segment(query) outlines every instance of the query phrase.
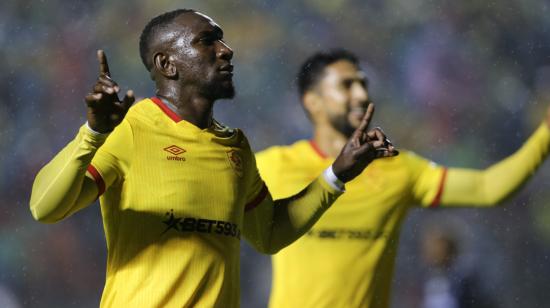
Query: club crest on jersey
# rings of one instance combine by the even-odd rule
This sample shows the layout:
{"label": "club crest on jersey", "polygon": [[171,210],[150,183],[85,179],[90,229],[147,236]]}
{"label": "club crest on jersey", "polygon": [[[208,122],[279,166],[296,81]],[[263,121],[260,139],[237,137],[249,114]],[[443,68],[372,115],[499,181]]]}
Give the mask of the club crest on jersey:
{"label": "club crest on jersey", "polygon": [[182,148],[175,145],[171,145],[163,149],[165,151],[173,155],[171,156],[167,156],[167,160],[178,161],[184,161],[186,160],[185,157],[178,156],[186,152],[186,150]]}
{"label": "club crest on jersey", "polygon": [[230,165],[239,177],[243,177],[243,161],[241,155],[238,151],[234,150],[227,151],[228,160]]}

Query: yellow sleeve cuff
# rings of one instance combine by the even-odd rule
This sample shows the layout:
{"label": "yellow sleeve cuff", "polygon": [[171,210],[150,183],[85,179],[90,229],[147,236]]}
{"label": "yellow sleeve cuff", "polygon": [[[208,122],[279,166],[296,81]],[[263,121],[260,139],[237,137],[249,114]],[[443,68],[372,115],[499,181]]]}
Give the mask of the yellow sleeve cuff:
{"label": "yellow sleeve cuff", "polygon": [[[88,126],[87,121],[86,124],[82,125],[79,131],[78,135],[82,138],[81,140],[91,148],[88,149],[93,150],[97,150],[105,141],[109,135],[109,133],[102,134],[94,131]],[[81,139],[79,138],[77,137],[77,139]]]}

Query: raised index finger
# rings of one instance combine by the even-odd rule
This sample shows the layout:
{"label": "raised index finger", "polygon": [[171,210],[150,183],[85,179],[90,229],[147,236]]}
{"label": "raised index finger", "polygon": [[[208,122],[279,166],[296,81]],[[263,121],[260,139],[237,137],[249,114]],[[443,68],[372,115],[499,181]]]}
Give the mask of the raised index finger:
{"label": "raised index finger", "polygon": [[374,113],[375,108],[373,103],[369,103],[367,107],[367,110],[359,126],[356,131],[357,132],[361,133],[365,133],[367,130]]}
{"label": "raised index finger", "polygon": [[108,64],[106,56],[104,51],[102,50],[98,50],[97,52],[97,56],[99,64],[100,70],[100,75],[105,75],[110,77],[110,73]]}

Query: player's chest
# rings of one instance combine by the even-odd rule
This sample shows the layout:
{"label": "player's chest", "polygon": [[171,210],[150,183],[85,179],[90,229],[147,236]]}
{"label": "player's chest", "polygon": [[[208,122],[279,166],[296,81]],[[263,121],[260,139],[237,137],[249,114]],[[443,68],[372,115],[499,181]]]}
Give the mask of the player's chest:
{"label": "player's chest", "polygon": [[308,240],[326,242],[359,243],[369,246],[380,241],[385,241],[394,235],[395,227],[405,216],[408,210],[407,201],[410,195],[409,186],[405,181],[398,182],[394,180],[401,171],[396,169],[383,172],[377,168],[366,169],[360,176],[346,184],[346,190],[306,235]]}
{"label": "player's chest", "polygon": [[186,137],[176,138],[172,136],[159,136],[141,144],[137,148],[141,150],[133,159],[132,165],[125,180],[125,184],[128,191],[126,195],[133,199],[128,205],[139,211],[154,207],[159,211],[171,211],[178,212],[183,215],[214,217],[220,219],[233,219],[240,216],[244,203],[246,170],[250,169],[249,162],[250,153],[240,147],[214,142],[208,138],[194,137]]}
{"label": "player's chest", "polygon": [[[402,167],[397,164],[372,164],[365,169],[359,176],[345,185],[346,191],[343,195],[341,195],[325,216],[330,216],[335,217],[334,221],[341,221],[347,224],[353,222],[359,225],[365,225],[369,221],[385,221],[395,214],[405,209],[410,199],[411,184],[408,182],[409,174],[408,169]],[[313,170],[304,166],[288,173],[283,181],[281,187],[287,187],[285,193],[289,195],[298,191],[304,187],[323,171],[325,167],[321,166]]]}

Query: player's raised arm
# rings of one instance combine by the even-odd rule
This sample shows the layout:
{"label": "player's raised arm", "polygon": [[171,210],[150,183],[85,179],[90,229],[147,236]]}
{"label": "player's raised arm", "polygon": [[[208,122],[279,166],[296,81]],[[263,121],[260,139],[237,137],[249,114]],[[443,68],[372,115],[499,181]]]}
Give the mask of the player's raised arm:
{"label": "player's raised arm", "polygon": [[[44,222],[55,222],[92,203],[98,195],[99,189],[93,179],[99,174],[90,174],[86,177],[87,170],[96,152],[116,126],[120,124],[134,100],[133,92],[129,90],[121,102],[117,94],[119,86],[111,79],[106,54],[100,49],[97,54],[99,65],[99,75],[97,81],[93,87],[92,92],[84,98],[87,105],[87,125],[82,126],[75,138],[45,166],[41,170],[34,180],[30,203],[30,207],[33,217],[37,220]],[[113,178],[105,179],[107,186]]]}
{"label": "player's raised arm", "polygon": [[107,133],[112,131],[122,120],[128,110],[135,100],[134,95],[132,90],[128,90],[122,101],[118,98],[118,93],[120,89],[116,82],[112,80],[106,55],[103,50],[98,50],[97,54],[99,66],[99,75],[96,84],[94,85],[92,93],[88,94],[85,98],[86,103],[88,107],[87,114],[88,123],[91,129],[100,133]]}
{"label": "player's raised arm", "polygon": [[[419,176],[413,191],[415,198],[425,206],[460,206],[481,207],[497,205],[516,191],[530,178],[545,160],[550,150],[550,107],[545,119],[536,130],[516,152],[502,160],[484,169],[452,168],[443,168],[426,164]],[[434,199],[435,191],[439,191]]]}
{"label": "player's raised arm", "polygon": [[398,152],[380,128],[367,130],[374,112],[374,105],[370,104],[360,126],[355,131],[333,164],[318,178],[311,183],[303,190],[295,195],[288,198],[273,201],[265,185],[260,193],[260,198],[253,201],[245,214],[244,235],[258,251],[272,254],[289,245],[309,230],[322,215],[344,191],[344,184],[357,176],[375,159],[396,156]]}
{"label": "player's raised arm", "polygon": [[538,128],[526,141],[521,148],[511,155],[485,169],[479,170],[474,169],[452,168],[448,169],[446,182],[444,184],[441,204],[451,206],[492,206],[500,203],[518,189],[531,177],[546,158],[550,150],[550,108],[545,119]]}

